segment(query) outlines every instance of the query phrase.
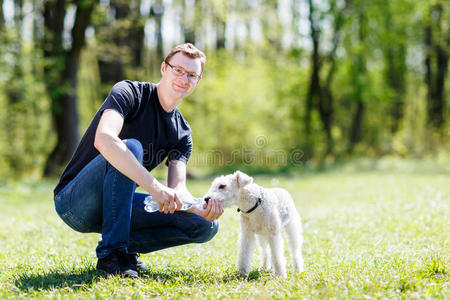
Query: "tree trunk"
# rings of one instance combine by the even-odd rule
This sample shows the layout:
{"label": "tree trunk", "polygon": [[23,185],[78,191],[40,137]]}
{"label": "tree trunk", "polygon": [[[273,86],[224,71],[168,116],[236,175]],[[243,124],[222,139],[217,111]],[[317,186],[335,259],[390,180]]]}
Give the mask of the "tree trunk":
{"label": "tree trunk", "polygon": [[437,129],[441,129],[444,123],[445,107],[445,80],[448,68],[448,55],[449,40],[448,36],[441,36],[445,34],[442,30],[442,16],[444,13],[442,3],[440,1],[431,7],[425,21],[425,65],[426,71],[425,76],[425,80],[428,90],[427,96],[428,112],[428,122],[431,127]]}
{"label": "tree trunk", "polygon": [[[333,153],[333,140],[331,132],[333,116],[333,104],[334,98],[331,90],[331,86],[335,70],[335,58],[336,50],[340,41],[340,30],[342,23],[344,10],[340,11],[335,17],[334,28],[333,47],[328,56],[328,60],[330,67],[324,84],[321,83],[320,75],[323,64],[320,59],[319,49],[320,31],[318,23],[314,16],[315,12],[314,6],[312,0],[309,0],[309,16],[311,35],[313,50],[311,59],[312,65],[310,83],[307,95],[305,117],[305,129],[307,140],[310,140],[311,132],[311,112],[317,107],[326,137],[327,143],[325,155]],[[330,10],[334,12],[334,8]]]}
{"label": "tree trunk", "polygon": [[350,145],[351,143],[350,153],[353,151],[354,147],[361,139],[362,124],[364,111],[365,109],[364,103],[360,100],[358,102],[357,100],[357,105],[356,110],[353,116],[351,129],[350,136]]}
{"label": "tree trunk", "polygon": [[435,108],[435,114],[436,120],[435,124],[437,129],[441,129],[445,122],[445,87],[445,81],[448,69],[448,64],[449,54],[447,53],[449,46],[447,42],[447,45],[436,45],[437,66],[436,83]]}
{"label": "tree trunk", "polygon": [[[393,18],[389,6],[385,10],[385,27],[387,39],[387,44],[385,52],[386,68],[386,75],[387,83],[392,92],[391,105],[391,110],[392,122],[390,127],[392,133],[397,132],[400,126],[400,123],[404,115],[404,98],[406,87],[405,79],[406,67],[406,47],[401,37],[395,36],[402,33],[402,29],[398,28],[392,19]],[[386,5],[390,5],[388,1]]]}
{"label": "tree trunk", "polygon": [[[334,143],[331,131],[333,125],[334,105],[334,97],[332,91],[332,85],[336,68],[336,51],[341,42],[341,30],[344,18],[347,13],[347,4],[335,15],[334,24],[333,47],[328,56],[328,62],[330,66],[327,74],[325,83],[322,87],[322,92],[319,104],[319,110],[327,139],[327,145],[326,154],[332,154],[334,150]],[[331,11],[336,11],[335,2],[333,2]]]}
{"label": "tree trunk", "polygon": [[[2,107],[6,112],[4,120],[5,138],[9,141],[13,141],[17,136],[17,134],[20,129],[25,128],[29,124],[21,124],[20,128],[13,126],[27,114],[19,107],[24,106],[25,100],[23,76],[24,76],[23,65],[21,62],[23,54],[22,51],[22,39],[20,33],[22,25],[22,9],[21,2],[14,1],[14,28],[11,32],[14,36],[5,36],[5,40],[0,42],[10,45],[9,49],[5,49],[11,60],[9,65],[10,69],[6,74],[5,82],[1,84],[4,85],[4,92],[7,97],[7,101],[5,107]],[[15,154],[20,154],[22,147],[17,143],[9,142],[9,149],[10,153],[8,159],[9,164],[12,170],[21,171],[24,169],[23,160]]]}
{"label": "tree trunk", "polygon": [[433,85],[432,56],[432,47],[433,45],[432,38],[431,15],[431,8],[430,13],[426,16],[424,32],[425,44],[425,61],[424,59],[425,66],[425,82],[427,86],[427,96],[428,122],[431,123],[433,119],[433,107],[434,89]]}
{"label": "tree trunk", "polygon": [[306,139],[309,140],[311,136],[311,115],[313,110],[320,95],[320,89],[319,74],[320,70],[319,51],[319,37],[320,33],[317,27],[317,25],[314,19],[314,8],[312,0],[308,0],[309,6],[309,17],[311,34],[311,38],[313,46],[313,50],[311,58],[311,64],[312,66],[310,82],[307,94],[306,102],[305,115],[305,127]]}
{"label": "tree trunk", "polygon": [[216,38],[216,49],[224,49],[225,47],[225,33],[226,23],[222,20],[218,18],[217,18],[215,22],[216,33],[217,37]]}
{"label": "tree trunk", "polygon": [[192,0],[188,1],[184,0],[186,1],[181,1],[183,2],[184,10],[184,20],[181,25],[182,27],[184,38],[184,42],[187,43],[195,43],[195,32],[196,10],[196,0]]}
{"label": "tree trunk", "polygon": [[[352,119],[350,134],[348,151],[351,155],[353,152],[355,145],[360,142],[362,137],[362,127],[365,109],[365,106],[363,98],[363,94],[364,82],[360,82],[364,76],[366,72],[365,49],[358,49],[356,56],[355,68],[353,72],[353,80],[355,85],[354,92],[353,96],[356,103],[356,109]],[[358,6],[359,28],[359,39],[358,44],[363,45],[365,44],[367,33],[367,20],[364,14],[364,8]]]}
{"label": "tree trunk", "polygon": [[102,92],[103,99],[108,95],[111,85],[121,80],[125,79],[124,61],[122,60],[126,59],[123,54],[122,47],[126,44],[125,40],[128,35],[128,31],[123,25],[124,19],[128,17],[130,9],[128,5],[119,0],[111,0],[109,6],[109,8],[115,12],[114,16],[114,20],[109,20],[101,25],[96,29],[101,37],[100,43],[102,44],[98,58],[98,63],[100,76],[101,86],[106,88]]}
{"label": "tree trunk", "polygon": [[144,30],[145,24],[140,15],[139,8],[138,10],[133,19],[132,31],[130,36],[130,40],[132,41],[131,45],[133,58],[132,63],[135,68],[138,68],[142,66],[142,59],[144,46],[145,32]]}
{"label": "tree trunk", "polygon": [[100,45],[99,49],[98,62],[101,86],[101,95],[104,99],[108,94],[112,85],[119,81],[126,79],[126,70],[130,70],[136,72],[130,76],[139,73],[142,63],[144,44],[144,20],[141,16],[140,9],[141,0],[134,0],[131,4],[120,0],[112,0],[108,7],[115,12],[114,19],[108,18],[104,18],[100,23],[96,24],[97,40]]}
{"label": "tree trunk", "polygon": [[328,155],[333,153],[333,139],[331,133],[333,118],[333,101],[334,99],[331,90],[329,86],[323,88],[322,95],[320,98],[319,107],[319,111],[326,136],[327,142],[326,153],[324,154]]}
{"label": "tree trunk", "polygon": [[23,15],[22,11],[23,5],[23,0],[14,0],[14,22],[20,33],[21,27],[23,20]]}
{"label": "tree trunk", "polygon": [[389,44],[386,55],[387,65],[387,72],[386,76],[388,81],[388,84],[393,93],[391,101],[391,114],[392,118],[391,131],[393,133],[397,132],[400,126],[400,123],[403,118],[404,114],[404,105],[405,83],[405,75],[406,65],[405,60],[406,48],[403,43],[399,43],[395,45],[393,44]]}
{"label": "tree trunk", "polygon": [[157,0],[155,4],[153,5],[152,9],[151,14],[154,18],[156,23],[157,45],[156,52],[155,64],[159,67],[159,63],[165,58],[163,47],[162,23],[162,17],[164,13],[164,7],[161,0]]}
{"label": "tree trunk", "polygon": [[63,165],[70,159],[77,145],[79,137],[78,128],[77,97],[76,93],[77,85],[77,73],[81,51],[85,43],[85,29],[90,23],[91,15],[93,8],[93,3],[80,0],[76,1],[77,7],[74,25],[71,32],[72,38],[72,47],[67,51],[64,50],[62,45],[63,23],[66,10],[65,9],[66,4],[64,0],[58,0],[45,2],[44,13],[44,21],[46,30],[44,40],[44,57],[51,63],[43,69],[45,72],[47,89],[51,99],[52,114],[55,128],[57,135],[57,143],[47,160],[44,171],[44,175],[50,175],[58,173]]}
{"label": "tree trunk", "polygon": [[[15,31],[14,35],[18,37],[8,42],[15,45],[11,48],[10,52],[13,58],[13,64],[10,76],[5,87],[5,91],[8,97],[8,103],[10,106],[24,99],[23,80],[22,82],[23,75],[23,71],[21,61],[23,53],[22,52],[22,39],[20,34],[23,22],[23,12],[22,14],[23,0],[14,0],[14,23]],[[14,112],[12,112],[7,114],[7,118],[14,118]],[[13,135],[16,133],[12,130],[7,133]]]}
{"label": "tree trunk", "polygon": [[4,27],[5,22],[3,10],[3,0],[0,0],[0,31],[2,31]]}

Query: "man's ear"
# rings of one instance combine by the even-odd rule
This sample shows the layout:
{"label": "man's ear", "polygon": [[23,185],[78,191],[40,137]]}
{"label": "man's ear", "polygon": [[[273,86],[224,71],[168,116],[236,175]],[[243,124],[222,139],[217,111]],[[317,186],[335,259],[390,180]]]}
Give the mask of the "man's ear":
{"label": "man's ear", "polygon": [[167,66],[164,60],[161,64],[160,70],[161,74],[162,75],[163,75],[167,68]]}
{"label": "man's ear", "polygon": [[238,188],[243,187],[249,184],[253,183],[253,178],[244,173],[240,171],[236,171],[234,174],[235,177],[237,182]]}

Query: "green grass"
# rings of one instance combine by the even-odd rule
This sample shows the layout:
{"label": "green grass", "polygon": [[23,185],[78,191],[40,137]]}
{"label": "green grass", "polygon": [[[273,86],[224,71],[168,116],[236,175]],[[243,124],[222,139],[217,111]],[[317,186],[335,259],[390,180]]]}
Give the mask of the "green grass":
{"label": "green grass", "polygon": [[[250,298],[357,298],[421,298],[448,299],[450,294],[449,274],[450,268],[450,174],[445,168],[421,168],[419,163],[414,163],[414,169],[402,165],[398,168],[347,168],[343,166],[324,172],[301,172],[297,174],[255,176],[255,182],[265,186],[277,185],[287,188],[293,195],[303,220],[305,244],[303,252],[307,269],[303,274],[294,273],[288,257],[288,278],[284,280],[273,277],[270,273],[257,272],[258,253],[254,256],[253,269],[248,278],[238,278],[235,267],[237,239],[239,228],[236,209],[228,209],[222,217],[220,231],[214,239],[206,244],[194,244],[140,256],[152,269],[137,280],[115,277],[103,278],[95,270],[95,248],[100,235],[75,233],[61,221],[55,213],[51,193],[54,181],[9,183],[0,185],[0,298],[151,298]],[[188,182],[193,195],[201,195],[208,189],[210,179]]]}

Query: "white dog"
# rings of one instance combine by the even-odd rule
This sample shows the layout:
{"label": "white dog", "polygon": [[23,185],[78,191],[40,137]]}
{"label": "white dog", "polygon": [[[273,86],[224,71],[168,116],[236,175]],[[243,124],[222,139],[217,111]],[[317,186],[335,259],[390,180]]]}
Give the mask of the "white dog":
{"label": "white dog", "polygon": [[279,188],[264,188],[254,183],[252,178],[237,170],[234,174],[219,177],[214,180],[209,190],[205,196],[205,200],[214,199],[219,200],[224,207],[228,207],[234,204],[238,206],[238,211],[240,215],[241,230],[239,240],[238,270],[243,275],[247,275],[250,269],[255,240],[255,235],[257,235],[261,250],[261,268],[270,269],[269,257],[271,253],[272,265],[277,275],[286,278],[286,262],[284,256],[284,241],[282,237],[282,228],[286,229],[291,256],[295,270],[303,272],[304,264],[301,251],[303,240],[301,222],[291,195],[286,190]]}

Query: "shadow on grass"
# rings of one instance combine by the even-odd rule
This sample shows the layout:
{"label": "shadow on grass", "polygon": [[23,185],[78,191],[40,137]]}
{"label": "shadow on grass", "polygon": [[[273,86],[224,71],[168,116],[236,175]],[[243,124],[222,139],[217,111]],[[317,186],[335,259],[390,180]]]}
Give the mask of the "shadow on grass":
{"label": "shadow on grass", "polygon": [[19,274],[15,281],[15,286],[21,290],[48,290],[58,288],[64,288],[81,289],[86,286],[99,281],[101,277],[104,277],[104,273],[91,269],[87,269],[83,271],[74,272],[54,271],[44,274]]}
{"label": "shadow on grass", "polygon": [[226,271],[219,274],[215,272],[210,272],[203,270],[196,271],[194,270],[183,270],[167,269],[167,271],[149,271],[141,273],[142,280],[156,281],[160,282],[181,284],[186,284],[190,285],[193,283],[199,282],[215,284],[219,282],[223,283],[227,283],[235,281],[255,281],[259,280],[269,274],[256,270],[252,271],[248,276],[240,276],[237,272],[231,271]]}
{"label": "shadow on grass", "polygon": [[[55,271],[44,274],[19,274],[14,282],[17,288],[24,291],[31,290],[47,290],[63,288],[70,288],[76,290],[85,288],[85,287],[97,282],[102,278],[109,277],[105,273],[97,271],[93,269],[87,269],[83,271],[73,272]],[[214,272],[210,272],[203,270],[191,270],[167,269],[167,271],[149,271],[141,273],[140,280],[147,281],[155,281],[167,283],[183,284],[190,285],[196,282],[201,282],[215,284],[218,282],[226,283],[236,281],[256,281],[267,275],[256,270],[252,271],[247,277],[242,277],[236,272],[225,272],[221,274]]]}

